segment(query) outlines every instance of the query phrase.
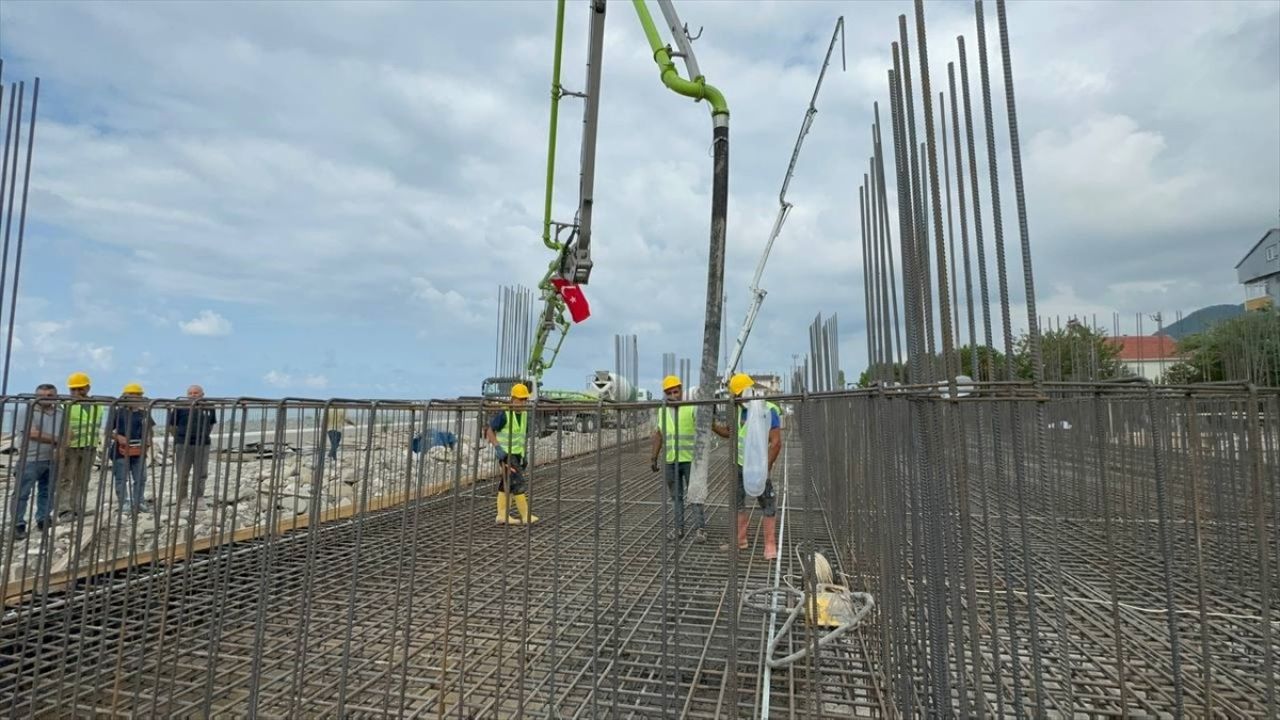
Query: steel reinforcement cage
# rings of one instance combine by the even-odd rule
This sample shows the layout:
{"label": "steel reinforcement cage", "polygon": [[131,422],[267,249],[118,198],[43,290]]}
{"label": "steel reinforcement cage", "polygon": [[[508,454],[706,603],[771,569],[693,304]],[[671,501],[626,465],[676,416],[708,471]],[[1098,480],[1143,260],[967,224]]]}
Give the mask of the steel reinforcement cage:
{"label": "steel reinforcement cage", "polygon": [[[715,717],[1112,716],[1271,717],[1275,710],[1278,391],[1231,385],[1160,388],[1147,385],[982,383],[966,387],[916,386],[782,397],[784,448],[773,473],[782,557],[765,562],[754,500],[748,548],[734,544],[734,436],[713,451],[707,543],[674,532],[671,496],[649,466],[652,406],[639,406],[587,434],[549,417],[602,406],[559,406],[544,413],[528,458],[533,525],[495,526],[496,466],[480,432],[497,408],[476,403],[203,400],[219,416],[205,499],[176,499],[175,446],[163,433],[169,411],[193,405],[183,401],[149,401],[155,437],[146,475],[150,512],[120,513],[103,447],[87,492],[89,513],[58,517],[60,478],[54,481],[52,525],[13,536],[17,481],[29,466],[20,436],[7,457],[2,549],[6,606],[0,630],[0,701],[15,716],[187,715],[501,717]],[[872,597],[858,623],[843,628],[807,622],[832,587]],[[327,409],[344,408],[343,437],[331,445]],[[5,430],[33,399],[6,398]]]}

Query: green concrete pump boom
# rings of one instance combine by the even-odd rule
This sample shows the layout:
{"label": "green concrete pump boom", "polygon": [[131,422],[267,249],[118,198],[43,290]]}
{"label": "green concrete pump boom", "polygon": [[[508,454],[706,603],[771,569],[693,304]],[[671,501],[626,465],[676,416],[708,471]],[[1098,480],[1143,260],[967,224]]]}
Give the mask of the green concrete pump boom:
{"label": "green concrete pump boom", "polygon": [[[583,92],[572,92],[564,89],[560,81],[566,0],[558,0],[551,91],[551,106],[542,241],[555,255],[539,285],[544,306],[538,322],[527,370],[528,377],[536,383],[555,362],[571,324],[566,317],[566,306],[557,284],[587,285],[592,271],[591,248],[591,222],[606,0],[589,0],[590,18],[586,86]],[[653,51],[663,84],[678,94],[698,100],[707,100],[717,127],[723,126],[726,144],[728,111],[723,95],[697,72],[689,37],[680,25],[670,0],[659,0],[664,16],[675,33],[678,51],[663,43],[644,0],[632,0],[641,25]],[[581,144],[579,202],[573,222],[556,222],[552,216],[559,101],[565,95],[584,99],[583,130]],[[684,57],[691,79],[681,78],[672,57]],[[719,338],[718,302],[714,331]],[[721,248],[718,273],[722,278],[723,252]]]}

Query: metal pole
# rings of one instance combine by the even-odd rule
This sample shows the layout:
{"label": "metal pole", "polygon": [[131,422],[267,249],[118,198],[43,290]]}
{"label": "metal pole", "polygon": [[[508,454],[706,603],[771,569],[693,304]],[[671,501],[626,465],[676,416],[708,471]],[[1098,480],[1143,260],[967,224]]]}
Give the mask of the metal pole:
{"label": "metal pole", "polygon": [[[14,266],[14,273],[9,312],[8,332],[5,347],[5,354],[3,374],[3,380],[0,384],[0,394],[7,394],[16,315],[25,226],[27,203],[33,150],[40,82],[40,77],[35,77],[33,85],[32,102],[29,122],[18,235]],[[7,227],[6,229],[6,246],[7,244]]]}

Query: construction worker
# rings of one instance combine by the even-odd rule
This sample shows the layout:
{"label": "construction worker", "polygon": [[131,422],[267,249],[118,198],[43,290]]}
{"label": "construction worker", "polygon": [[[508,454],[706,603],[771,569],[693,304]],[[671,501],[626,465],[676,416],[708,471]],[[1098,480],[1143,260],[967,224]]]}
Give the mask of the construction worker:
{"label": "construction worker", "polygon": [[83,372],[72,372],[67,379],[68,393],[79,400],[70,404],[67,411],[68,428],[61,459],[63,468],[59,474],[56,492],[60,520],[68,520],[75,516],[83,516],[93,512],[87,501],[89,482],[93,472],[95,458],[102,436],[103,407],[82,401],[90,395],[91,383],[90,376]]}
{"label": "construction worker", "polygon": [[[683,390],[681,380],[675,376],[667,376],[663,381],[663,392],[668,405],[658,409],[652,435],[651,468],[655,473],[659,471],[659,453],[666,446],[664,470],[666,482],[672,501],[674,510],[675,528],[667,534],[669,539],[683,538],[685,533],[684,514],[684,503],[688,487],[690,470],[694,455],[696,406],[687,404],[680,404],[683,400]],[[695,542],[705,542],[706,536],[701,505],[694,505],[695,517]]]}
{"label": "construction worker", "polygon": [[[744,449],[747,436],[747,409],[744,405],[737,413],[737,532],[736,536],[738,549],[745,550],[748,546],[747,536],[749,525],[749,515],[745,503],[746,496],[743,473]],[[774,490],[770,479],[766,478],[765,490],[756,500],[762,512],[762,524],[766,559],[775,559],[777,554],[776,512]],[[766,406],[770,415],[770,429],[768,437],[768,468],[770,472],[781,449],[781,411],[775,403],[768,402]],[[744,373],[739,373],[730,378],[728,388],[736,403],[744,403],[743,392],[755,385],[753,378]],[[721,437],[730,438],[730,429],[721,423],[713,423],[713,431]],[[722,549],[729,549],[726,544]]]}
{"label": "construction worker", "polygon": [[212,408],[198,405],[205,395],[204,389],[199,385],[190,385],[185,395],[191,403],[191,407],[175,408],[170,411],[166,425],[167,431],[173,439],[176,463],[175,478],[176,491],[174,500],[180,505],[187,499],[189,488],[194,497],[196,507],[202,510],[208,508],[208,503],[204,496],[210,451],[213,444],[212,433],[217,422],[217,412]]}
{"label": "construction worker", "polygon": [[18,463],[21,468],[14,509],[14,538],[19,541],[27,536],[27,509],[32,491],[36,492],[35,525],[42,532],[51,525],[50,504],[54,483],[54,462],[63,426],[63,412],[56,399],[57,389],[54,385],[45,383],[38,386],[35,398],[26,409],[19,409],[15,424],[17,429],[12,441],[16,448],[21,448],[22,456]]}
{"label": "construction worker", "polygon": [[338,457],[338,452],[341,445],[345,426],[356,427],[356,423],[347,418],[345,409],[337,407],[330,407],[326,412],[327,436],[329,449],[328,453],[329,459],[336,461]]}
{"label": "construction worker", "polygon": [[145,497],[145,458],[151,442],[151,430],[155,423],[142,400],[145,391],[139,383],[129,383],[123,388],[120,405],[113,409],[107,423],[114,438],[107,454],[113,463],[115,489],[121,513],[149,512],[151,508]]}
{"label": "construction worker", "polygon": [[[502,473],[498,488],[496,524],[503,525],[534,524],[540,519],[530,513],[527,495],[527,482],[523,472],[526,467],[525,453],[528,427],[527,413],[523,409],[532,393],[524,383],[517,383],[512,387],[510,399],[511,408],[493,416],[485,431],[486,438],[495,451]],[[513,500],[519,515],[519,519],[509,517],[509,498]]]}

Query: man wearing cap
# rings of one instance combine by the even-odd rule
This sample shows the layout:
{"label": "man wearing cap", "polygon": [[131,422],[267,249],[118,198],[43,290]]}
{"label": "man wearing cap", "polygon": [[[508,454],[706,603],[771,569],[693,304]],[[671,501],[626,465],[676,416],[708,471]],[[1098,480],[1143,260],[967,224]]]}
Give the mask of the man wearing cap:
{"label": "man wearing cap", "polygon": [[145,499],[145,457],[151,441],[151,430],[155,423],[142,399],[144,391],[139,383],[128,383],[123,390],[120,404],[113,409],[107,423],[112,433],[112,442],[107,453],[113,464],[115,489],[121,513],[150,511],[150,506]]}
{"label": "man wearing cap", "polygon": [[[685,533],[684,514],[684,505],[694,453],[696,413],[696,406],[683,403],[683,390],[681,380],[673,375],[663,379],[663,391],[666,404],[657,410],[651,446],[651,470],[659,472],[659,453],[666,446],[664,469],[666,483],[673,503],[675,529],[667,534],[669,539],[683,538]],[[696,543],[706,541],[705,522],[701,505],[694,504],[694,530]]]}
{"label": "man wearing cap", "polygon": [[[737,433],[737,546],[744,551],[748,546],[747,535],[749,527],[749,515],[745,503],[746,495],[743,476],[744,448],[747,435],[747,420],[748,410],[744,404],[737,413],[738,428]],[[773,485],[767,477],[764,491],[756,500],[762,512],[762,524],[765,548],[764,557],[769,560],[777,557],[776,511]],[[768,437],[768,468],[770,472],[781,449],[781,412],[777,405],[768,401],[766,406],[770,416],[770,429]],[[736,403],[744,403],[743,393],[755,384],[753,379],[745,373],[740,373],[730,378],[729,389]],[[731,438],[729,427],[715,422],[713,432],[725,438]]]}
{"label": "man wearing cap", "polygon": [[[527,412],[523,409],[531,393],[525,384],[517,383],[511,389],[511,408],[493,416],[485,431],[488,442],[494,448],[502,473],[498,487],[496,525],[516,525],[537,523],[539,518],[530,513],[527,495],[527,482],[523,473],[526,466],[525,454],[528,426]],[[520,515],[519,519],[509,517],[509,495]]]}
{"label": "man wearing cap", "polygon": [[75,400],[69,406],[67,412],[68,427],[61,457],[62,467],[58,477],[56,493],[60,521],[93,513],[87,502],[89,483],[93,472],[96,453],[102,440],[103,407],[83,401],[91,392],[91,379],[85,372],[74,372],[69,375],[67,381],[68,392]]}

